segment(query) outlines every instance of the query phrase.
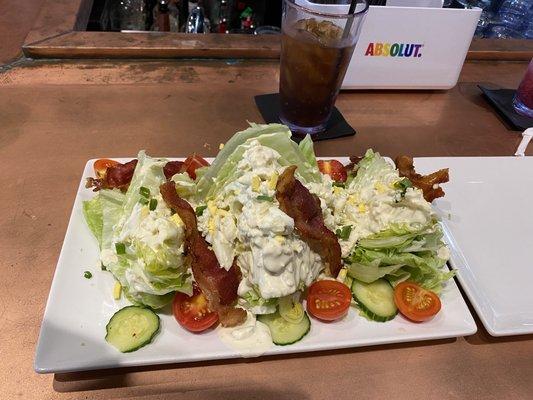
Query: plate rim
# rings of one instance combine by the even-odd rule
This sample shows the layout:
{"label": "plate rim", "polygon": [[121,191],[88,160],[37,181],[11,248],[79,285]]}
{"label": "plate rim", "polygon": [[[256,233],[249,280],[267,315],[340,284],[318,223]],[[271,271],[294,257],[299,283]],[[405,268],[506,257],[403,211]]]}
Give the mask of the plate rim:
{"label": "plate rim", "polygon": [[[90,190],[85,188],[85,173],[98,158],[88,159],[84,165],[80,180],[72,206],[68,224],[53,275],[37,340],[33,366],[35,372],[40,374],[76,372],[105,369],[142,366],[193,363],[204,361],[220,361],[232,359],[246,359],[236,351],[231,355],[211,358],[199,357],[180,361],[168,359],[155,362],[142,362],[126,359],[119,362],[76,366],[72,363],[65,366],[55,367],[43,364],[40,359],[42,345],[41,340],[43,331],[48,320],[47,316],[52,300],[52,293],[56,291],[59,284],[57,277],[61,270],[60,266],[65,256],[66,239],[74,233],[72,225],[76,217],[77,207],[82,200],[80,194],[85,190]],[[445,334],[438,331],[416,337],[406,338],[397,335],[395,339],[380,338],[371,342],[357,344],[349,343],[335,345],[339,343],[332,341],[319,348],[312,349],[304,348],[296,348],[292,351],[270,353],[269,351],[254,359],[261,359],[276,356],[303,353],[310,353],[343,349],[367,347],[403,343],[415,343],[420,341],[437,340],[469,336],[475,334],[478,328],[466,301],[460,290],[457,282],[452,278],[451,283],[457,292],[460,300],[465,306],[465,316],[469,320],[463,328],[450,329]],[[350,159],[346,156],[335,156],[325,157],[317,157],[317,160],[335,159],[344,162]],[[123,162],[128,161],[136,157],[104,157]],[[153,158],[163,158],[172,161],[184,161],[185,157],[158,157]],[[211,163],[214,157],[206,157]],[[388,157],[383,157],[390,162],[393,160]],[[437,157],[425,157],[429,158],[439,158]],[[447,245],[451,244],[446,240]]]}

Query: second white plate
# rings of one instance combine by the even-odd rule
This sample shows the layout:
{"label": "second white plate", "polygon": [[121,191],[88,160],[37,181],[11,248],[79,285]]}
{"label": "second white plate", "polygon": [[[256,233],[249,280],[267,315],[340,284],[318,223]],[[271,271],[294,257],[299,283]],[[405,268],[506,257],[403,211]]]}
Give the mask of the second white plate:
{"label": "second white plate", "polygon": [[450,183],[445,185],[446,196],[434,202],[449,235],[448,239],[452,252],[450,263],[458,272],[458,278],[488,332],[494,336],[501,336],[533,333],[533,291],[531,286],[533,281],[533,157],[445,157],[441,158],[419,158],[414,161],[418,172],[423,173],[446,167],[450,168]]}

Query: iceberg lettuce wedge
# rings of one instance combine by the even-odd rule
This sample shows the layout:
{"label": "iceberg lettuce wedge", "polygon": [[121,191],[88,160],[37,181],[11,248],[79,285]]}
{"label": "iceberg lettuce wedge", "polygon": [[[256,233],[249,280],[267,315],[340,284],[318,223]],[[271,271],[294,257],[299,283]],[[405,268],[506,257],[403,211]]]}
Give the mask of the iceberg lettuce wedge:
{"label": "iceberg lettuce wedge", "polygon": [[[120,283],[128,299],[135,303],[159,309],[170,302],[175,291],[179,291],[192,294],[191,276],[187,271],[186,259],[183,255],[183,233],[177,222],[171,219],[171,213],[160,197],[159,186],[166,181],[163,170],[166,160],[150,158],[142,150],[138,156],[138,162],[127,193],[123,193],[118,190],[102,190],[90,201],[84,202],[83,210],[88,226],[99,242],[102,261]],[[156,209],[148,209],[148,199],[158,199]],[[117,252],[117,244],[122,245],[122,250]]]}
{"label": "iceberg lettuce wedge", "polygon": [[256,139],[263,145],[277,151],[281,156],[279,161],[282,166],[296,165],[298,167],[297,174],[306,182],[316,182],[320,180],[320,175],[312,147],[312,142],[310,138],[304,140],[300,147],[291,138],[291,132],[286,126],[278,124],[271,124],[265,125],[251,124],[250,128],[237,133],[227,142],[211,165],[199,179],[197,183],[197,195],[199,199],[211,198],[225,185],[235,179],[237,172],[237,165],[242,158],[244,153],[248,149],[250,141]]}

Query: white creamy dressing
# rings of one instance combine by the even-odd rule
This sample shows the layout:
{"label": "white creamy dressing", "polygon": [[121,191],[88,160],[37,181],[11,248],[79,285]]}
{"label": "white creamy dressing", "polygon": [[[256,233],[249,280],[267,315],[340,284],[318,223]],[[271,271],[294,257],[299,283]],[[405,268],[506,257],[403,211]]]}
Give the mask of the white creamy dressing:
{"label": "white creamy dressing", "polygon": [[312,251],[306,243],[301,240],[294,230],[294,220],[280,210],[274,193],[277,179],[284,169],[278,162],[280,155],[275,150],[261,145],[258,141],[254,140],[249,145],[237,167],[240,172],[239,177],[225,186],[214,200],[208,202],[207,207],[199,219],[199,227],[206,235],[207,241],[211,243],[218,260],[222,267],[229,269],[235,256],[243,274],[238,293],[241,297],[254,287],[259,291],[262,298],[267,299],[282,297],[293,293],[304,285],[309,285],[323,268],[320,256]]}
{"label": "white creamy dressing", "polygon": [[[124,243],[127,253],[138,251],[140,247],[145,246],[155,252],[160,251],[162,246],[166,246],[165,251],[174,253],[182,265],[185,261],[183,256],[185,232],[185,226],[177,214],[173,215],[159,193],[151,198],[158,200],[155,210],[149,210],[149,205],[135,204],[130,215],[125,219],[121,229],[115,232],[114,243]],[[142,257],[138,256],[131,259],[129,266],[124,272],[121,284],[128,288],[131,295],[135,296],[135,293],[140,292],[157,295],[162,294],[154,288],[152,278],[147,274],[145,262]],[[110,265],[118,263],[118,259],[115,248],[101,251],[101,260],[104,265]]]}
{"label": "white creamy dressing", "polygon": [[310,184],[310,190],[324,200],[327,206],[332,212],[332,220],[325,217],[326,225],[333,230],[346,226],[351,226],[349,238],[339,240],[342,252],[342,257],[347,257],[351,252],[359,239],[364,238],[387,229],[392,225],[408,226],[411,230],[416,230],[431,223],[435,216],[430,204],[424,199],[421,189],[407,188],[403,199],[394,185],[400,180],[398,171],[391,167],[372,179],[357,183],[353,182],[345,188],[333,186],[329,176],[323,176],[321,183],[314,183]]}
{"label": "white creamy dressing", "polygon": [[216,331],[219,337],[224,344],[237,352],[243,357],[256,357],[261,355],[274,345],[273,344],[269,328],[267,326],[256,319],[255,315],[248,311],[246,319],[244,323],[238,326],[230,328],[218,327]]}

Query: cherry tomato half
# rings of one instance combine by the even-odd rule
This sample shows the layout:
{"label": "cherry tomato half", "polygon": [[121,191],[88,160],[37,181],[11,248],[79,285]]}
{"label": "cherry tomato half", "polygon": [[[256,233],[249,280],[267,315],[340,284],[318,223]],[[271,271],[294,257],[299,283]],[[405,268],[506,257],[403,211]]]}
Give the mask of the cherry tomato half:
{"label": "cherry tomato half", "polygon": [[183,293],[177,292],[173,301],[173,313],[178,323],[186,329],[193,332],[201,332],[211,327],[218,321],[218,317],[217,313],[213,312],[208,309],[208,303],[206,298],[197,285],[194,285],[193,291],[193,295],[189,296]]}
{"label": "cherry tomato half", "polygon": [[192,156],[187,157],[187,158],[184,162],[183,167],[184,169],[191,178],[192,179],[196,179],[196,169],[206,166],[209,166],[209,163],[203,158],[194,153]]}
{"label": "cherry tomato half", "polygon": [[422,322],[430,319],[440,311],[441,307],[441,302],[439,298],[434,292],[424,289],[417,284],[412,282],[402,282],[395,287],[394,294],[394,300],[400,312],[407,318],[416,322]]}
{"label": "cherry tomato half", "polygon": [[347,179],[347,173],[346,169],[340,161],[334,160],[318,160],[318,166],[321,173],[329,175],[334,181],[341,182],[345,182]]}
{"label": "cherry tomato half", "polygon": [[347,314],[352,298],[350,290],[345,284],[332,280],[322,280],[314,283],[308,288],[307,305],[307,309],[310,314],[319,319],[326,321],[331,321],[339,319],[343,317]]}
{"label": "cherry tomato half", "polygon": [[95,161],[93,167],[97,178],[102,179],[106,176],[107,168],[115,166],[119,164],[117,161],[109,159],[97,159],[99,160]]}

